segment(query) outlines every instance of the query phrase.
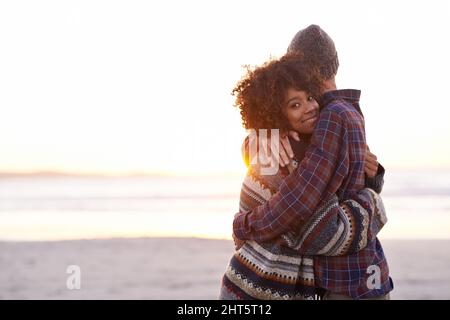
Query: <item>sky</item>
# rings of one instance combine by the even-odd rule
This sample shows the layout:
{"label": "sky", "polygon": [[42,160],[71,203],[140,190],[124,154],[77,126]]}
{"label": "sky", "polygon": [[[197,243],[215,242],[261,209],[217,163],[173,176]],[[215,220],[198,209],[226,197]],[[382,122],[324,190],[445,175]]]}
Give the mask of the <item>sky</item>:
{"label": "sky", "polygon": [[60,171],[74,173],[127,174],[186,174],[243,172],[245,168],[240,155],[240,146],[245,135],[238,110],[233,105],[232,89],[243,73],[243,64],[257,65],[283,54],[295,32],[313,23],[320,25],[335,41],[340,60],[337,84],[339,88],[362,89],[361,105],[365,115],[367,140],[370,148],[385,166],[395,168],[450,168],[449,130],[450,104],[446,96],[450,66],[450,1],[239,1],[4,1],[0,2],[0,172]]}

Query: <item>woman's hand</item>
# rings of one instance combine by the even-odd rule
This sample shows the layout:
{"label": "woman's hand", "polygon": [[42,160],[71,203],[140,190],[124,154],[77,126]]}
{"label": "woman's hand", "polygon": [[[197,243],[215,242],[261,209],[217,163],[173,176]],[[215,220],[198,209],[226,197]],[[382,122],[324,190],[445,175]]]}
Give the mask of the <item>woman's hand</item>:
{"label": "woman's hand", "polygon": [[375,177],[376,174],[378,170],[378,163],[376,155],[370,152],[368,145],[366,149],[365,168],[365,172],[368,177],[371,178]]}
{"label": "woman's hand", "polygon": [[288,136],[298,141],[300,141],[299,134],[295,131],[291,130],[284,134],[281,134],[280,141],[279,153],[280,165],[283,167],[289,164],[290,163],[290,159],[294,158],[294,153],[290,144]]}

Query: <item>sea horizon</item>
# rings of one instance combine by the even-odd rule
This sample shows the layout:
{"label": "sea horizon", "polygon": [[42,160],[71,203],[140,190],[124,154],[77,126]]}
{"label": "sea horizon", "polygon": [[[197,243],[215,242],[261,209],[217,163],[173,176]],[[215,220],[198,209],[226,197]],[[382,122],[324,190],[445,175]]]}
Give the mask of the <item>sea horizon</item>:
{"label": "sea horizon", "polygon": [[[233,216],[238,210],[239,196],[243,175],[211,175],[171,176],[151,175],[115,176],[68,174],[44,174],[40,174],[0,177],[0,241],[45,241],[148,237],[191,237],[209,239],[231,239],[231,228]],[[381,194],[387,211],[388,222],[379,235],[381,239],[450,239],[450,170],[403,170],[387,169],[385,177],[385,185]]]}

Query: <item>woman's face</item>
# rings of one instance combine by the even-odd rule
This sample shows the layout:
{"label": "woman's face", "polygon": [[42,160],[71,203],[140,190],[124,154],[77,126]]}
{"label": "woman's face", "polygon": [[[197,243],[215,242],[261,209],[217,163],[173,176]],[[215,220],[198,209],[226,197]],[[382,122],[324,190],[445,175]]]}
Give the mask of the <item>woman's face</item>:
{"label": "woman's face", "polygon": [[305,91],[300,91],[293,88],[289,88],[286,93],[285,103],[283,107],[283,112],[287,119],[291,130],[295,130],[301,134],[312,134],[317,122],[319,114],[319,106],[316,100]]}

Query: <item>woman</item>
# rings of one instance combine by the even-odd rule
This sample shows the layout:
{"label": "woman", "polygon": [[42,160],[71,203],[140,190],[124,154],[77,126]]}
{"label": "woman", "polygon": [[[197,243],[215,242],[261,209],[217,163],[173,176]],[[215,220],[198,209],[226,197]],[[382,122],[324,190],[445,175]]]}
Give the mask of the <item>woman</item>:
{"label": "woman", "polygon": [[[220,295],[220,299],[312,299],[321,297],[323,291],[315,285],[312,255],[346,255],[360,250],[366,246],[367,242],[375,238],[377,234],[386,222],[386,218],[382,201],[378,194],[381,190],[382,174],[372,179],[368,179],[364,190],[339,204],[336,196],[324,200],[308,222],[296,230],[285,234],[275,241],[260,243],[253,241],[247,241],[235,252],[223,277]],[[315,92],[319,92],[320,82],[299,58],[291,55],[267,63],[261,67],[248,71],[246,76],[238,83],[233,92],[236,97],[236,105],[240,108],[243,124],[246,129],[278,128],[284,136],[288,130],[294,130],[301,134],[301,143],[290,139],[295,155],[293,161],[281,166],[275,175],[266,175],[262,173],[263,166],[257,163],[248,152],[249,140],[244,145],[244,156],[248,165],[248,172],[242,186],[240,200],[240,211],[248,211],[264,203],[277,191],[283,180],[301,161],[318,118],[319,106],[314,98]]]}

